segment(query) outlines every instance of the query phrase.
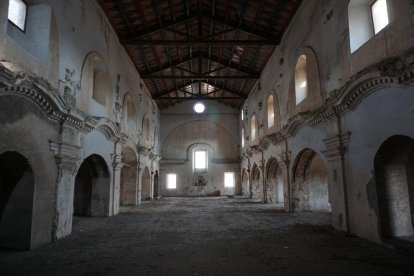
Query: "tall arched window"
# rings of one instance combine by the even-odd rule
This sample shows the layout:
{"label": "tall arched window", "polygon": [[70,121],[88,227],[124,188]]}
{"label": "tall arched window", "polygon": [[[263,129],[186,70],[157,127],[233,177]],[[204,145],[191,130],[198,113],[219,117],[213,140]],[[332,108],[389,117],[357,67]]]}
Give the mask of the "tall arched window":
{"label": "tall arched window", "polygon": [[251,141],[254,142],[257,138],[258,130],[258,126],[257,119],[255,115],[253,115],[251,119]]}
{"label": "tall arched window", "polygon": [[267,104],[267,120],[268,128],[270,128],[274,126],[274,102],[273,95],[271,95],[268,97]]}
{"label": "tall arched window", "polygon": [[295,87],[296,105],[300,103],[306,98],[308,93],[307,72],[307,60],[306,55],[301,55],[298,60],[295,69]]}

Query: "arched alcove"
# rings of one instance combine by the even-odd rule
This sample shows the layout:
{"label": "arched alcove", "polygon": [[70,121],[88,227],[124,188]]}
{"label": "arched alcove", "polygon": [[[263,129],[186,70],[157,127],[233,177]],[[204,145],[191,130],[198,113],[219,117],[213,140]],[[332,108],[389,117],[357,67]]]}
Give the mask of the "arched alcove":
{"label": "arched alcove", "polygon": [[256,199],[260,199],[263,200],[264,198],[263,193],[263,189],[261,181],[261,175],[259,167],[255,164],[254,164],[251,171],[252,175],[252,198]]}
{"label": "arched alcove", "polygon": [[135,107],[133,99],[131,95],[127,93],[124,97],[123,104],[123,118],[122,125],[125,132],[130,133],[136,131],[137,127],[137,111]]}
{"label": "arched alcove", "polygon": [[151,177],[148,167],[145,167],[142,174],[141,181],[142,184],[141,189],[141,200],[150,200],[151,198],[151,181],[150,177]]}
{"label": "arched alcove", "polygon": [[295,64],[291,79],[289,91],[288,106],[287,110],[290,117],[298,113],[314,110],[322,105],[324,99],[321,92],[319,74],[318,64],[316,56],[313,50],[306,46],[299,54]]}
{"label": "arched alcove", "polygon": [[311,149],[305,149],[299,153],[295,160],[293,170],[294,181],[293,190],[293,207],[294,211],[331,211],[331,208],[329,200],[328,181],[328,176],[326,168],[323,161],[315,151]]}
{"label": "arched alcove", "polygon": [[267,166],[267,182],[266,180],[267,186],[267,202],[270,203],[283,203],[284,201],[284,197],[283,180],[281,168],[279,166],[276,158],[272,158],[268,161]]}
{"label": "arched alcove", "polygon": [[379,222],[382,238],[408,238],[413,236],[412,217],[414,209],[414,140],[408,137],[397,135],[389,138],[381,145],[374,159],[375,176],[377,193]]}
{"label": "arched alcove", "polygon": [[123,166],[121,170],[120,193],[120,205],[137,205],[137,160],[136,155],[133,149],[129,147],[124,147],[121,153]]}
{"label": "arched alcove", "polygon": [[104,159],[100,156],[94,153],[83,161],[78,171],[75,179],[74,200],[74,216],[108,216],[109,212],[110,177],[108,167]]}
{"label": "arched alcove", "polygon": [[0,155],[0,247],[12,249],[25,250],[30,249],[31,245],[33,201],[35,180],[34,182],[34,174],[28,161],[24,156],[17,152],[8,151]]}
{"label": "arched alcove", "polygon": [[96,117],[110,117],[112,106],[112,87],[110,75],[107,67],[102,56],[99,53],[93,52],[86,57],[82,70],[81,85],[80,95],[78,95],[78,104],[77,104],[81,111]]}

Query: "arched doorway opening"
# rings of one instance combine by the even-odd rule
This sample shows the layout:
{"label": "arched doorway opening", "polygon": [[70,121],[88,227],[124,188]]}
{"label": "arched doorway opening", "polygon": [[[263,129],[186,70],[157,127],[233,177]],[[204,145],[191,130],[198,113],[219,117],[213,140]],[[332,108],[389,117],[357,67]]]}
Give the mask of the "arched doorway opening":
{"label": "arched doorway opening", "polygon": [[385,141],[380,147],[374,159],[375,176],[377,192],[379,217],[382,238],[407,238],[413,236],[412,219],[414,204],[414,140],[407,136],[393,136]]}
{"label": "arched doorway opening", "polygon": [[252,170],[252,198],[256,199],[260,199],[263,200],[263,189],[260,180],[260,171],[257,165],[255,164],[254,163]]}
{"label": "arched doorway opening", "polygon": [[146,166],[145,168],[142,175],[142,182],[141,193],[141,200],[150,200],[151,198],[151,189],[150,174],[149,170]]}
{"label": "arched doorway opening", "polygon": [[108,216],[109,214],[110,177],[107,165],[104,159],[100,155],[93,154],[84,160],[81,165],[75,178],[74,201],[74,216]]}
{"label": "arched doorway opening", "polygon": [[28,250],[31,246],[31,237],[34,189],[34,175],[31,167],[28,161],[24,156],[17,152],[8,151],[0,155],[0,247],[21,250]]}
{"label": "arched doorway opening", "polygon": [[154,198],[156,198],[160,197],[159,184],[159,178],[158,171],[155,171],[154,178]]}
{"label": "arched doorway opening", "polygon": [[121,170],[120,193],[120,205],[124,206],[131,205],[137,205],[137,160],[135,152],[130,147],[124,147],[121,153],[123,166]]}
{"label": "arched doorway opening", "polygon": [[275,158],[271,158],[268,163],[267,168],[267,202],[270,203],[278,203],[282,204],[284,201],[284,197],[283,180],[281,168],[280,168],[276,159]]}
{"label": "arched doorway opening", "polygon": [[311,149],[305,149],[297,155],[294,165],[293,205],[293,211],[325,211],[330,212],[331,208],[329,200],[328,183],[328,176],[326,168],[323,161],[316,152]]}

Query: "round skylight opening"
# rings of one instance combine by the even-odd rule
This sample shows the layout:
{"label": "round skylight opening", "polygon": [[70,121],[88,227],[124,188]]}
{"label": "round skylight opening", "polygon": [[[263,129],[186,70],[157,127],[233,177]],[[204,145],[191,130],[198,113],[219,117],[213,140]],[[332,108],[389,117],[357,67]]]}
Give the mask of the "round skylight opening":
{"label": "round skylight opening", "polygon": [[194,104],[193,109],[196,113],[203,113],[205,110],[205,105],[203,103],[199,102],[198,102]]}

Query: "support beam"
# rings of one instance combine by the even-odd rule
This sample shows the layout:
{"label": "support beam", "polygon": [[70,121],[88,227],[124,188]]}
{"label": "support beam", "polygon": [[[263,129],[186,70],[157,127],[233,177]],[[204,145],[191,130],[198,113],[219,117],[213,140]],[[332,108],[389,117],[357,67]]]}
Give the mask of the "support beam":
{"label": "support beam", "polygon": [[230,46],[237,45],[241,46],[256,45],[279,45],[281,40],[221,40],[208,40],[200,39],[178,40],[167,40],[135,39],[122,39],[121,42],[122,44],[135,45],[197,45],[201,46],[203,45]]}
{"label": "support beam", "polygon": [[202,101],[205,100],[241,100],[244,98],[238,97],[163,97],[161,98],[155,98],[155,100],[172,101],[181,101],[198,100]]}
{"label": "support beam", "polygon": [[175,68],[181,70],[183,70],[177,67],[191,60],[200,56],[205,59],[209,60],[212,62],[218,63],[224,67],[222,69],[228,68],[246,74],[247,77],[250,76],[253,78],[257,78],[260,74],[258,72],[247,69],[249,68],[238,67],[232,64],[228,65],[228,61],[213,55],[209,55],[208,53],[204,52],[193,52],[192,56],[188,55],[180,59],[176,59],[171,61],[171,66],[169,62],[152,69],[142,72],[141,73],[141,77],[148,77],[155,74],[159,73],[167,69],[171,68]]}
{"label": "support beam", "polygon": [[179,91],[184,88],[195,83],[197,83],[197,81],[190,81],[192,82],[188,82],[183,85],[179,86],[175,88],[170,89],[166,91],[161,92],[153,95],[152,97],[155,99],[155,98],[159,98],[165,95],[167,95],[174,92]]}
{"label": "support beam", "polygon": [[226,79],[224,80],[233,79],[258,79],[261,77],[257,75],[241,76],[234,76],[230,75],[224,76],[209,76],[205,75],[189,76],[174,76],[170,75],[162,76],[146,75],[143,75],[142,74],[141,79],[172,79],[183,80],[181,79],[187,80],[191,79],[192,80],[198,80],[219,79]]}
{"label": "support beam", "polygon": [[173,21],[167,21],[163,22],[162,26],[158,25],[150,27],[144,32],[137,33],[136,35],[121,37],[120,40],[127,40],[142,39],[150,35],[163,31],[171,31],[173,30],[169,30],[176,25],[186,23],[192,20],[199,18],[198,14],[190,17],[185,16],[177,18],[177,20]]}

